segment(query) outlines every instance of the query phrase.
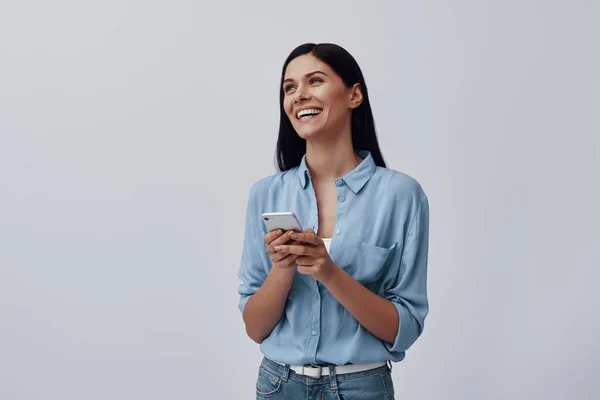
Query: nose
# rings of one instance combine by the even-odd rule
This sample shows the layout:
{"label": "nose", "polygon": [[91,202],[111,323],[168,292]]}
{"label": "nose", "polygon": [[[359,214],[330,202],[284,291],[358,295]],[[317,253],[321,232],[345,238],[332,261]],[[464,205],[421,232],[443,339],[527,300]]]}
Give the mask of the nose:
{"label": "nose", "polygon": [[303,86],[299,86],[294,95],[294,104],[297,104],[306,101],[310,99],[310,93],[306,92]]}

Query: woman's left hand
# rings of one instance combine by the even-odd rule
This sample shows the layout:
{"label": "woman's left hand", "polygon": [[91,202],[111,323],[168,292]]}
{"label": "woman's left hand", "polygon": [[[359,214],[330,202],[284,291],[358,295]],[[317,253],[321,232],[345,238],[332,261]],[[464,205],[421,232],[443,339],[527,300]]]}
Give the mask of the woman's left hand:
{"label": "woman's left hand", "polygon": [[298,272],[309,275],[318,281],[325,284],[327,281],[339,267],[331,260],[323,241],[311,228],[307,228],[303,233],[295,233],[290,237],[297,242],[303,242],[303,244],[282,245],[274,247],[276,251],[283,253],[300,255],[296,260],[298,267]]}

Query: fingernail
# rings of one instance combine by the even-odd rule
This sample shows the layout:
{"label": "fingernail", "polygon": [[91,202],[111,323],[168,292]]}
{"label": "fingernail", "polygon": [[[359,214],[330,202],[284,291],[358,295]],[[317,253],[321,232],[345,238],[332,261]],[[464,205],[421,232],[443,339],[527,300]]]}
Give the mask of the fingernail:
{"label": "fingernail", "polygon": [[274,247],[275,251],[278,251],[282,249],[282,246],[276,246]]}
{"label": "fingernail", "polygon": [[282,232],[282,230],[278,230],[277,229],[276,234],[281,234]]}

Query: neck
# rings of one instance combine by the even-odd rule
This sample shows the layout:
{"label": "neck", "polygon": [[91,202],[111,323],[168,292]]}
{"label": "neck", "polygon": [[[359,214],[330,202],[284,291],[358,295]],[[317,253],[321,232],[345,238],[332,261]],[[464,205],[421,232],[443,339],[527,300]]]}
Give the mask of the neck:
{"label": "neck", "polygon": [[338,135],[332,135],[332,139],[326,140],[306,140],[306,162],[312,179],[319,182],[328,182],[344,176],[358,166],[363,161],[354,151],[351,138],[350,128],[344,134]]}

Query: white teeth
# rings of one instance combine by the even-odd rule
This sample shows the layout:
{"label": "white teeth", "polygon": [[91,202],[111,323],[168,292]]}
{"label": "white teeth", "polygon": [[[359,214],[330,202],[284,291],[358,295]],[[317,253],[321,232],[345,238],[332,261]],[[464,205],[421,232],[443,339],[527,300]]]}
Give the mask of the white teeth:
{"label": "white teeth", "polygon": [[297,118],[299,119],[305,115],[310,114],[319,114],[323,111],[322,110],[316,109],[304,109],[306,110],[302,110],[297,113]]}

